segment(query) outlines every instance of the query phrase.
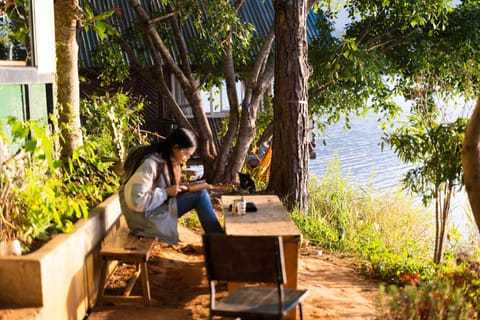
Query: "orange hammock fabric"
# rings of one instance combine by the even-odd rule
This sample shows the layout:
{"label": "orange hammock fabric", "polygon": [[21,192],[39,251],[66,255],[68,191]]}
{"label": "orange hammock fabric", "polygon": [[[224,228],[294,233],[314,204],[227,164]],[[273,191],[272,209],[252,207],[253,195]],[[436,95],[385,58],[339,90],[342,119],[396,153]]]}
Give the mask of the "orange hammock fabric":
{"label": "orange hammock fabric", "polygon": [[254,180],[260,180],[266,182],[268,179],[268,177],[270,169],[272,154],[272,149],[271,145],[270,145],[265,153],[261,159],[260,159],[258,164],[254,167],[253,167],[247,162],[245,162],[245,164],[247,171]]}

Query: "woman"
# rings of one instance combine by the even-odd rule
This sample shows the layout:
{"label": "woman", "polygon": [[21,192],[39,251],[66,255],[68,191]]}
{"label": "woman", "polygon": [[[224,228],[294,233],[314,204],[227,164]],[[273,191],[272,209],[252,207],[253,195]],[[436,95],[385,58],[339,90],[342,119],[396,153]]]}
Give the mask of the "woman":
{"label": "woman", "polygon": [[210,198],[207,190],[203,189],[199,191],[189,192],[188,187],[180,184],[181,174],[181,164],[187,161],[196,149],[196,140],[194,134],[189,130],[181,128],[175,130],[162,142],[146,146],[140,146],[129,154],[124,164],[124,170],[119,195],[122,212],[132,233],[139,236],[154,237],[169,244],[178,244],[177,218],[195,208],[202,226],[206,233],[224,233],[219,223],[211,204]]}

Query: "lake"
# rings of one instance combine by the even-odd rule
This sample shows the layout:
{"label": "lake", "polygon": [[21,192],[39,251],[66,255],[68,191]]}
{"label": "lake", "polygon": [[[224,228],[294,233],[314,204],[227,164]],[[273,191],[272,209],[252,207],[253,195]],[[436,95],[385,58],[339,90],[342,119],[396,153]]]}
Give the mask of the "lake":
{"label": "lake", "polygon": [[[310,160],[310,172],[321,178],[325,173],[329,162],[333,160],[336,154],[341,166],[343,176],[348,178],[351,183],[362,186],[369,186],[374,190],[381,192],[392,190],[398,190],[401,186],[400,180],[410,167],[406,165],[386,146],[382,152],[380,144],[383,133],[376,120],[377,115],[371,115],[364,118],[353,118],[351,128],[345,132],[341,124],[333,126],[327,128],[324,135],[316,138],[316,158]],[[452,204],[452,209],[449,220],[466,238],[472,231],[470,220],[474,218],[469,218],[469,206],[465,192],[460,192],[455,197]],[[323,146],[323,139],[327,140],[327,145]],[[429,209],[433,217],[434,213],[433,209]],[[478,233],[477,229],[473,227],[473,232]]]}
{"label": "lake", "polygon": [[[344,130],[341,124],[326,128],[325,135],[316,139],[316,158],[310,160],[310,172],[314,173],[318,176],[322,176],[326,171],[328,163],[333,160],[336,152],[340,162],[344,176],[349,175],[349,180],[355,184],[366,185],[370,183],[373,188],[379,190],[385,190],[399,187],[399,181],[408,168],[391,150],[385,150],[382,152],[380,145],[382,132],[377,123],[375,116],[370,116],[364,119],[362,118],[354,118],[352,122],[352,127],[347,131]],[[323,140],[328,144],[324,145]]]}

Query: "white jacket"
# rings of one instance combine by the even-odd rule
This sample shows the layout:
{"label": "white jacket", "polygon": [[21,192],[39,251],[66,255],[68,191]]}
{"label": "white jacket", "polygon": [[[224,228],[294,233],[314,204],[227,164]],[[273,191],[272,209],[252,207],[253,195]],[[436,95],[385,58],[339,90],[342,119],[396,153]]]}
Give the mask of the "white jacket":
{"label": "white jacket", "polygon": [[122,212],[132,233],[141,236],[157,238],[162,241],[171,244],[178,244],[177,218],[178,214],[177,207],[176,198],[169,198],[166,192],[165,188],[171,185],[170,177],[167,164],[160,154],[156,153],[147,157],[128,180],[120,189],[119,194]]}

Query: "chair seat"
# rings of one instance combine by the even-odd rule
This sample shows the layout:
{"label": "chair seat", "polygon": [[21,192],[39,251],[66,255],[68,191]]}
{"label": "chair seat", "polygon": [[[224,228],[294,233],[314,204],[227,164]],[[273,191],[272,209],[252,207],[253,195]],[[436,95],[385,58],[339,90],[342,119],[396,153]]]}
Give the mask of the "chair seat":
{"label": "chair seat", "polygon": [[[210,307],[210,320],[217,316],[229,317],[245,319],[276,319],[293,318],[296,306],[298,306],[301,320],[303,318],[302,307],[301,303],[309,290],[298,290],[294,288],[285,288],[286,280],[286,274],[284,262],[283,239],[279,236],[236,236],[217,234],[204,234],[203,239],[207,276],[209,281],[211,302]],[[239,287],[217,302],[215,286],[217,281],[237,282]]]}
{"label": "chair seat", "polygon": [[278,292],[277,288],[259,287],[242,287],[237,289],[216,303],[215,307],[212,311],[212,315],[223,316],[231,316],[240,317],[243,319],[251,318],[252,319],[280,319],[284,316],[306,297],[308,290],[284,289],[284,296],[283,309],[281,314],[279,314],[278,305]]}

